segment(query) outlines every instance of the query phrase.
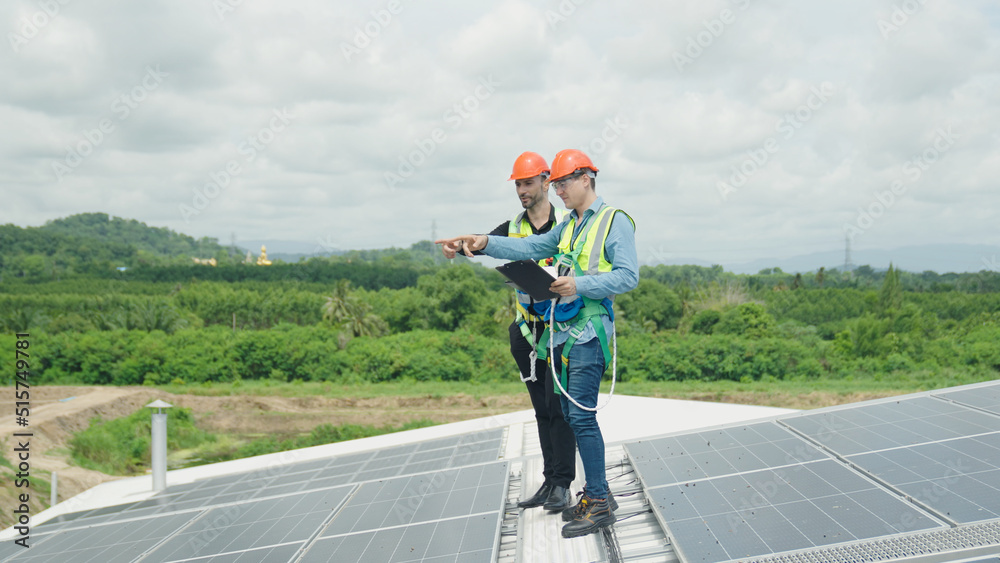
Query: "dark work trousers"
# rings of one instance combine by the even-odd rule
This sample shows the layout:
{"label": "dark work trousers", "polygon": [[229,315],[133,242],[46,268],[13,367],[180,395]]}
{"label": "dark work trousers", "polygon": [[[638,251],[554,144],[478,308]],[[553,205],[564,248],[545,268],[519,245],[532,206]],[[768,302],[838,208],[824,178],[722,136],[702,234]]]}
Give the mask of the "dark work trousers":
{"label": "dark work trousers", "polygon": [[[525,382],[534,409],[544,466],[543,474],[546,481],[554,485],[569,488],[575,478],[576,468],[576,441],[573,431],[562,413],[560,397],[554,393],[553,381],[546,361],[536,359],[535,374],[536,382]],[[530,357],[531,347],[515,322],[509,326],[511,353],[524,377],[530,377]],[[536,338],[541,335],[543,327],[539,324],[535,332]]]}

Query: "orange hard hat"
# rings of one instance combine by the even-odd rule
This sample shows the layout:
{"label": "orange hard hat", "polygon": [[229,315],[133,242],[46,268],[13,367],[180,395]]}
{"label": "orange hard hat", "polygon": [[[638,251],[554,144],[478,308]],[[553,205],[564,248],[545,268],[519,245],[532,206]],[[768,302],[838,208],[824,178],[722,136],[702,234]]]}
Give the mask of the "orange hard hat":
{"label": "orange hard hat", "polygon": [[552,174],[550,180],[556,180],[562,178],[571,174],[580,169],[588,169],[595,173],[599,171],[594,165],[588,156],[580,150],[574,149],[568,149],[558,152],[553,159],[551,168]]}
{"label": "orange hard hat", "polygon": [[531,178],[545,173],[546,174],[550,172],[549,166],[541,155],[529,151],[521,154],[515,161],[512,172],[509,180],[514,180]]}

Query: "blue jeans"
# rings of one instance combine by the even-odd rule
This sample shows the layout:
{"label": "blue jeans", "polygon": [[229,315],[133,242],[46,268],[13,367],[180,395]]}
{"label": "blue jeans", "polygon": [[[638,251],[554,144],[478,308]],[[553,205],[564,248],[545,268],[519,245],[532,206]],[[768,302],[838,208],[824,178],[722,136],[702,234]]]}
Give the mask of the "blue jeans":
{"label": "blue jeans", "polygon": [[[582,460],[586,480],[585,491],[590,498],[601,499],[607,498],[609,492],[605,470],[605,443],[594,411],[588,411],[578,407],[562,395],[561,399],[562,411],[576,437],[577,447]],[[597,405],[600,383],[606,367],[603,353],[598,339],[594,338],[585,343],[575,343],[569,353],[567,369],[568,383],[566,387],[569,394],[581,405],[592,408]],[[557,346],[554,351],[555,365],[561,365],[561,357],[563,346]]]}

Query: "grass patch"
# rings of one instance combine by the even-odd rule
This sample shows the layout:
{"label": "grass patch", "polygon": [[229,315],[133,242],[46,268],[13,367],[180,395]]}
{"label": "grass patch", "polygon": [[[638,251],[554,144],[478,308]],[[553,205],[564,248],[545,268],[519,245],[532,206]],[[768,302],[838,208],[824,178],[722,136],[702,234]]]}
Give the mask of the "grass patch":
{"label": "grass patch", "polygon": [[[286,438],[263,435],[247,440],[228,435],[218,436],[198,428],[189,409],[175,408],[169,412],[168,427],[168,464],[170,469],[194,466],[379,435],[435,425],[433,421],[423,419],[409,422],[397,427],[346,424],[338,426],[324,424],[316,427],[308,434]],[[129,416],[107,421],[98,418],[92,419],[89,428],[74,435],[69,441],[71,460],[79,466],[113,475],[132,475],[146,472],[150,465],[151,429],[150,413],[145,409],[141,409]]]}
{"label": "grass patch", "polygon": [[[89,428],[74,435],[69,442],[73,462],[83,467],[114,475],[132,475],[145,472],[150,464],[151,430],[151,417],[148,409],[142,408],[128,416],[104,422],[98,417],[91,420]],[[215,436],[198,428],[189,409],[175,408],[169,412],[167,428],[167,451],[196,447],[204,443],[215,441]]]}
{"label": "grass patch", "polygon": [[[30,486],[30,490],[33,491],[32,495],[34,496],[47,507],[51,498],[51,473],[45,470],[33,469],[32,474],[27,478]],[[37,474],[42,473],[48,476],[48,481]]]}
{"label": "grass patch", "polygon": [[512,394],[524,392],[524,386],[513,373],[511,381],[483,383],[471,382],[411,381],[398,381],[379,383],[338,384],[327,382],[277,383],[267,380],[260,380],[228,382],[214,382],[196,385],[167,384],[154,387],[175,394],[188,394],[200,396],[269,396],[292,397],[319,396],[334,398],[361,398],[430,396],[436,398],[444,397],[462,393],[475,397]]}
{"label": "grass patch", "polygon": [[[5,457],[4,455],[0,455],[0,467],[5,467],[16,471],[16,469],[12,462]],[[8,451],[7,446],[7,442],[5,439],[2,443],[3,451]]]}
{"label": "grass patch", "polygon": [[[615,393],[651,397],[716,401],[793,408],[814,408],[869,398],[897,395],[993,380],[996,374],[986,369],[979,373],[945,368],[937,370],[915,370],[873,374],[860,374],[849,377],[798,378],[781,380],[770,378],[748,381],[732,381],[728,380],[706,381],[687,380],[679,381],[618,381]],[[245,381],[193,386],[165,385],[159,388],[172,393],[211,396],[278,396],[285,397],[318,396],[333,398],[421,397],[438,398],[462,394],[477,398],[514,395],[526,392],[524,385],[513,375],[509,381],[488,383],[429,381],[425,382],[403,381],[341,385],[325,382],[277,383],[266,381]],[[600,390],[605,394],[610,388],[610,369]]]}
{"label": "grass patch", "polygon": [[337,426],[326,424],[318,426],[306,435],[285,439],[279,439],[268,436],[240,443],[235,441],[221,443],[192,452],[192,458],[188,460],[188,466],[207,464],[326,444],[403,431],[435,425],[433,421],[423,419],[409,422],[397,427],[387,426],[378,427],[367,425],[346,424]]}

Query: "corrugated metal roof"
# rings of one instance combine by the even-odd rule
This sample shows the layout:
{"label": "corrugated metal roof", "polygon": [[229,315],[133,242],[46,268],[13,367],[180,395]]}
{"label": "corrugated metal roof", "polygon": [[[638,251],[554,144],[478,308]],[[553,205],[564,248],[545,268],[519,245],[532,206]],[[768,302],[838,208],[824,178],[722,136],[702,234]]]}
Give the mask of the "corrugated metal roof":
{"label": "corrugated metal roof", "polygon": [[[623,442],[666,433],[773,416],[794,411],[773,408],[623,396],[616,396],[597,416],[606,442],[607,479],[619,506],[613,532],[622,561],[671,563],[677,560],[661,527],[654,517],[622,447]],[[532,494],[542,483],[542,460],[535,422],[531,421],[509,427],[506,457],[513,461],[511,486],[509,492],[506,528],[516,535],[516,542],[507,541],[501,544],[500,563],[611,562],[612,558],[600,533],[573,539],[561,538],[562,521],[558,513],[550,514],[540,508],[520,510],[515,505],[524,496]],[[573,491],[582,490],[584,483],[582,465],[578,457],[577,479],[572,486]]]}

